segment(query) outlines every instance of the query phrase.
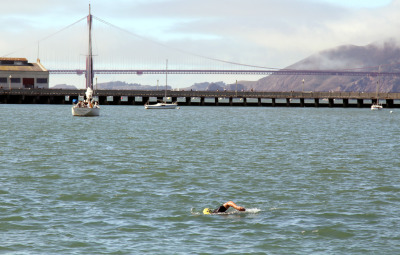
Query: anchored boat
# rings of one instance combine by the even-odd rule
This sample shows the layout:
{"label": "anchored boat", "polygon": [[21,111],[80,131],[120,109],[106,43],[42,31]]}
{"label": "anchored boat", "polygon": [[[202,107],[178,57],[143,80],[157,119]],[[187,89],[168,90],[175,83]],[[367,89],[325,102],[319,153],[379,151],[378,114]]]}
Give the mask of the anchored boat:
{"label": "anchored boat", "polygon": [[100,106],[99,106],[97,101],[95,102],[93,98],[93,90],[89,87],[86,92],[86,99],[83,101],[78,101],[80,102],[73,101],[72,114],[74,116],[99,116],[100,114]]}
{"label": "anchored boat", "polygon": [[176,102],[170,103],[162,102],[158,102],[160,103],[157,103],[153,105],[151,105],[147,103],[145,105],[145,109],[174,109],[176,108],[178,104]]}
{"label": "anchored boat", "polygon": [[[383,107],[381,103],[379,103],[379,87],[380,77],[378,74],[378,78],[376,90],[376,95],[377,101],[371,105],[371,110],[379,110],[383,109]],[[379,75],[380,73],[380,65],[379,67]]]}
{"label": "anchored boat", "polygon": [[[168,103],[165,101],[161,101],[163,102],[159,102],[153,105],[150,105],[148,101],[145,105],[145,109],[175,109],[177,106],[178,105],[177,102]],[[167,98],[167,83],[168,65],[168,59],[166,62],[166,79],[165,92],[165,96],[163,97]]]}

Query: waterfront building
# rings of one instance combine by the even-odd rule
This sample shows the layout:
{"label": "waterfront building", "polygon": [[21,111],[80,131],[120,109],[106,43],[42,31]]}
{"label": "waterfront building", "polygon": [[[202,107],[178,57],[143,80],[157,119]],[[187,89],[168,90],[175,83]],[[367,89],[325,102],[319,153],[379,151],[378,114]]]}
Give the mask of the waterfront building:
{"label": "waterfront building", "polygon": [[36,63],[28,63],[28,60],[25,58],[0,58],[0,88],[7,89],[18,89],[25,88],[23,89],[36,88],[49,88],[49,71],[41,64],[38,58]]}

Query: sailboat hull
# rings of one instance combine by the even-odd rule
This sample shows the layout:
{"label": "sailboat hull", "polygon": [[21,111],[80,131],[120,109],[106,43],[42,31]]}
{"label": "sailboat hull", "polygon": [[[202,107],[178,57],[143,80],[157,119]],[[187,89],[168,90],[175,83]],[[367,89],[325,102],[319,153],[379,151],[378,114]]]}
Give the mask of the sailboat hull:
{"label": "sailboat hull", "polygon": [[170,103],[172,104],[166,103],[156,103],[158,104],[151,105],[147,104],[145,105],[145,109],[174,109],[178,106],[177,105],[176,103]]}
{"label": "sailboat hull", "polygon": [[382,105],[376,104],[375,104],[371,106],[371,110],[381,110],[383,108]]}
{"label": "sailboat hull", "polygon": [[99,116],[100,114],[100,108],[85,108],[73,107],[72,110],[72,115],[75,116],[88,116],[86,117],[95,116]]}

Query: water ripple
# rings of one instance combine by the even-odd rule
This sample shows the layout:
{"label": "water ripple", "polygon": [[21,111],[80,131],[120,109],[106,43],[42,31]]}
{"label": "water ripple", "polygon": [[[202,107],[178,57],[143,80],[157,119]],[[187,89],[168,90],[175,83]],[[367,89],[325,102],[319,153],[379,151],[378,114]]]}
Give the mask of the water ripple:
{"label": "water ripple", "polygon": [[[0,146],[0,230],[1,236],[0,253],[21,254],[136,254],[140,253],[161,254],[215,253],[225,254],[396,254],[400,252],[398,224],[400,160],[397,154],[399,150],[400,120],[395,118],[388,119],[385,110],[376,115],[365,109],[198,107],[183,107],[178,111],[146,111],[140,106],[103,106],[101,118],[73,118],[70,114],[70,106],[54,105],[0,105]],[[202,215],[202,209],[208,207],[215,208],[230,199],[247,208],[247,213],[238,213],[231,209],[224,215]],[[379,148],[379,155],[372,153],[374,148]]]}

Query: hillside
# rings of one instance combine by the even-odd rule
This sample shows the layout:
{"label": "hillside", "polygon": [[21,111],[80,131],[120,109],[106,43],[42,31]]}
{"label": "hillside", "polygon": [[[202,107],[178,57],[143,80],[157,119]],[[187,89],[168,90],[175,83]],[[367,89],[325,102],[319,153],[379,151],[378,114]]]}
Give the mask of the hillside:
{"label": "hillside", "polygon": [[[161,85],[158,89],[157,86],[145,85],[143,85],[135,83],[128,83],[120,81],[110,81],[112,82],[99,83],[97,84],[97,88],[95,89],[104,90],[152,90],[163,89],[166,87]],[[52,87],[54,89],[77,89],[76,86],[63,84],[59,84]],[[171,89],[171,86],[167,86],[168,89]]]}
{"label": "hillside", "polygon": [[[157,90],[157,86],[145,85],[143,85],[135,83],[129,83],[118,81],[110,81],[112,82],[100,83],[99,83],[97,88],[101,90],[106,90],[110,89],[119,90]],[[166,88],[162,86],[159,88],[163,89]],[[170,86],[168,86],[168,89],[170,89]]]}
{"label": "hillside", "polygon": [[77,89],[76,86],[72,85],[63,84],[60,84],[56,85],[50,88],[53,89]]}
{"label": "hillside", "polygon": [[[378,71],[380,65],[382,72],[400,72],[400,48],[395,41],[391,40],[380,44],[375,43],[365,46],[356,46],[350,45],[342,46],[315,54],[284,69],[327,70],[338,70],[371,67],[360,71]],[[290,75],[271,75],[257,81],[253,86],[254,89],[260,91],[303,91],[303,84],[302,80],[304,79],[304,91],[343,91],[366,92],[375,92],[378,78],[362,77],[317,76]],[[382,92],[400,92],[400,78],[382,77],[379,80],[379,90]]]}

